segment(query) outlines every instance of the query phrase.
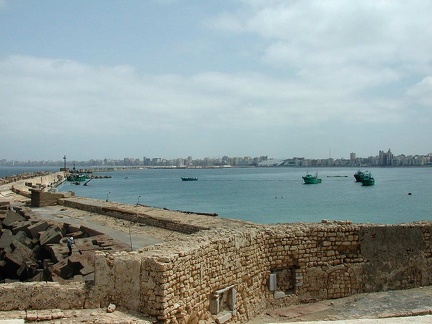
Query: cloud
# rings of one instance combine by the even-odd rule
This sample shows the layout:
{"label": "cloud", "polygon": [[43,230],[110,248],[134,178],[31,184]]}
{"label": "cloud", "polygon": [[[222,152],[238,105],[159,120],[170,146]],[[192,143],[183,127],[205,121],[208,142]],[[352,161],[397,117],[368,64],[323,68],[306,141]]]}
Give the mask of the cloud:
{"label": "cloud", "polygon": [[[258,36],[266,45],[261,53],[261,61],[272,72],[285,73],[284,82],[294,84],[304,94],[298,96],[299,100],[309,98],[301,104],[302,108],[314,106],[319,116],[327,120],[334,118],[338,115],[343,119],[374,122],[382,119],[383,114],[388,114],[385,122],[399,122],[404,119],[407,101],[403,94],[411,87],[414,80],[432,72],[430,61],[432,31],[429,20],[432,13],[432,3],[425,1],[344,1],[266,1],[242,1],[242,7],[236,12],[223,13],[213,20],[209,26],[224,32],[233,32],[237,34],[250,34]],[[413,90],[409,92],[422,97],[419,102],[428,101],[427,91]]]}
{"label": "cloud", "polygon": [[344,0],[338,1],[295,1],[244,1],[240,11],[233,13],[224,13],[211,22],[214,28],[237,33],[251,33],[259,36],[269,43],[261,58],[265,63],[279,68],[312,69],[350,65],[366,65],[371,67],[393,65],[399,65],[401,69],[407,65],[421,71],[426,67],[430,70],[429,55],[432,49],[431,39],[432,33],[429,20],[432,9],[432,3],[423,0],[413,1],[377,1],[373,0],[353,2]]}
{"label": "cloud", "polygon": [[427,76],[422,80],[418,83],[416,84],[407,91],[407,95],[412,99],[416,101],[430,109],[432,108],[432,76]]}
{"label": "cloud", "polygon": [[[386,100],[377,98],[373,100],[353,96],[354,91],[372,84],[378,84],[398,79],[391,71],[382,71],[379,75],[350,68],[329,72],[325,79],[315,75],[316,81],[309,84],[303,80],[295,80],[248,72],[240,74],[205,72],[187,77],[179,75],[139,75],[131,66],[89,66],[70,60],[45,59],[23,56],[12,56],[0,61],[0,82],[3,86],[0,95],[7,104],[2,111],[11,119],[17,121],[14,125],[4,122],[2,127],[40,131],[48,126],[44,121],[50,121],[47,131],[53,134],[63,134],[66,130],[91,134],[120,134],[125,131],[140,130],[147,132],[158,130],[180,131],[191,127],[234,128],[252,129],[257,127],[288,126],[300,123],[316,123],[337,118],[351,121],[353,117],[358,121],[364,116],[369,119],[372,114],[380,115],[387,105],[381,103]],[[313,79],[313,76],[302,75],[304,79]],[[363,105],[371,108],[361,108],[361,113],[356,113]],[[22,121],[21,116],[33,117]],[[400,116],[400,110],[391,112]],[[355,82],[356,87],[350,89]]]}

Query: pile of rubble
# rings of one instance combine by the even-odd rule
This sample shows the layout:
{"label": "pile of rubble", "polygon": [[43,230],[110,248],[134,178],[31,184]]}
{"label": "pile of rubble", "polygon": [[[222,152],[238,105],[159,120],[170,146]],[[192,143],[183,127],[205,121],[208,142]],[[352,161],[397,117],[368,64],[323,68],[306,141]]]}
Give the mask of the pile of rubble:
{"label": "pile of rubble", "polygon": [[[115,251],[122,251],[131,249],[128,245],[116,241],[104,234],[83,226],[78,226],[65,223],[57,223],[37,218],[28,207],[17,207],[12,210],[6,209],[0,210],[0,282],[27,281],[52,281],[61,282],[69,280],[89,282],[94,281],[94,251],[98,250]],[[66,241],[70,236],[74,237],[71,256],[67,247]]]}

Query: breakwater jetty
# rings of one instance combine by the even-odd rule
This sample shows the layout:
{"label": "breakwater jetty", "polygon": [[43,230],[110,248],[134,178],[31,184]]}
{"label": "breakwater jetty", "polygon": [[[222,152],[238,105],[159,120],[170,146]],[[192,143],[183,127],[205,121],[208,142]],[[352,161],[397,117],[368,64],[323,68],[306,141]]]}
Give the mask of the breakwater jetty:
{"label": "breakwater jetty", "polygon": [[351,296],[359,293],[405,289],[432,285],[432,223],[427,221],[393,225],[377,224],[355,224],[349,221],[325,220],[319,223],[302,223],[266,225],[160,209],[144,206],[135,206],[71,196],[61,196],[33,188],[27,201],[28,208],[37,208],[49,202],[51,208],[68,208],[90,215],[103,215],[117,220],[180,234],[176,236],[168,236],[161,242],[145,246],[138,250],[117,252],[100,250],[94,251],[94,281],[90,283],[76,282],[10,283],[0,285],[0,310],[108,307],[113,304],[147,315],[154,321],[166,323],[231,322],[247,322],[268,309]]}

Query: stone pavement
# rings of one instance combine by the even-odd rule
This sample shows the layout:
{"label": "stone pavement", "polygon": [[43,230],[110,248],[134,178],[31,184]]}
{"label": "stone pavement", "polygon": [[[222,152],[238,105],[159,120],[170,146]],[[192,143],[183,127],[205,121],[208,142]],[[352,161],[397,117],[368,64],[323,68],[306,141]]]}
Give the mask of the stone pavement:
{"label": "stone pavement", "polygon": [[[421,324],[432,323],[432,315],[426,316],[419,316],[414,318],[412,317],[391,318],[383,319],[367,319],[347,320],[343,320],[333,321],[329,323],[333,324],[409,324],[407,323],[414,324]],[[301,322],[304,324],[329,324],[328,321],[314,321],[312,322]]]}
{"label": "stone pavement", "polygon": [[116,309],[113,313],[108,313],[106,308],[101,308],[99,309],[86,309],[64,310],[54,309],[56,310],[34,310],[12,311],[0,311],[0,324],[9,323],[27,323],[31,322],[46,323],[60,323],[64,324],[75,323],[126,323],[130,324],[134,323],[147,324],[152,324],[150,318],[146,317],[141,314],[121,309]]}
{"label": "stone pavement", "polygon": [[432,286],[413,289],[360,294],[338,299],[328,300],[310,304],[306,304],[277,309],[269,311],[251,321],[252,324],[273,323],[288,323],[297,322],[318,324],[329,323],[330,320],[332,324],[349,323],[371,323],[381,324],[394,323],[432,323]]}

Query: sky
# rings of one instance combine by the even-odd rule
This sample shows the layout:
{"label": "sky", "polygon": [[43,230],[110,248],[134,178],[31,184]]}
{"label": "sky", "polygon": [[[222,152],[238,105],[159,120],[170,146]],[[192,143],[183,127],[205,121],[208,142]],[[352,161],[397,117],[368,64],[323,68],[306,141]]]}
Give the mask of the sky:
{"label": "sky", "polygon": [[114,0],[0,0],[0,160],[61,161],[64,155],[73,160],[140,158],[146,157],[177,158],[233,157],[266,155],[270,158],[348,158],[352,151],[359,157],[376,156],[380,150],[409,155],[432,153],[432,2],[428,0],[325,0],[130,0],[126,1]]}

